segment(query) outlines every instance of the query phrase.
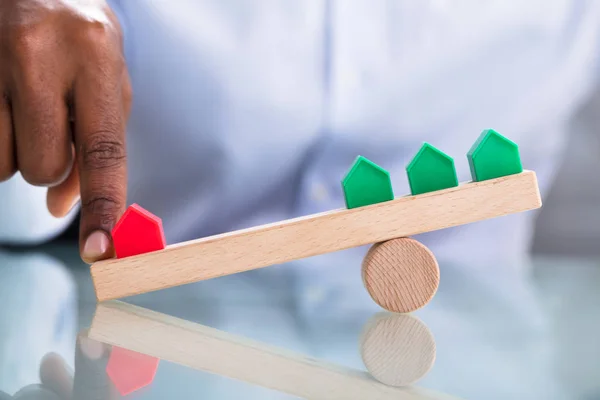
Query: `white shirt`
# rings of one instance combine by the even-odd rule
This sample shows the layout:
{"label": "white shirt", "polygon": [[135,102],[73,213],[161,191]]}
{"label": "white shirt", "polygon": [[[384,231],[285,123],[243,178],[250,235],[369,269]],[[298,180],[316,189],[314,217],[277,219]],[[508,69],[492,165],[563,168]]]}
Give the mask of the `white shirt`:
{"label": "white shirt", "polygon": [[[409,193],[404,167],[425,140],[454,157],[460,181],[470,180],[466,152],[483,129],[493,128],[519,144],[524,167],[536,171],[543,195],[547,193],[560,158],[569,119],[597,84],[600,49],[600,2],[567,0],[489,1],[463,0],[302,0],[179,0],[175,1],[115,0],[110,1],[124,28],[127,61],[134,89],[134,102],[128,132],[129,168],[129,203],[136,202],[162,218],[168,243],[345,206],[340,181],[357,155],[364,155],[390,171],[396,196]],[[487,287],[523,306],[522,298],[495,281],[502,268],[517,270],[529,246],[535,213],[529,212],[419,236],[438,257],[471,268],[497,267],[471,275],[487,277]],[[295,283],[303,295],[300,312],[322,311],[332,298],[348,310],[337,310],[341,316],[362,307],[375,307],[360,284],[360,249],[321,256],[286,269],[272,269],[272,277],[260,276],[260,284],[278,287],[278,271],[297,271]],[[61,232],[75,215],[59,220],[51,217],[46,208],[45,189],[30,186],[18,175],[0,185],[0,241],[41,242]],[[45,315],[57,316],[65,301],[45,286],[48,299]],[[28,374],[33,374],[42,351],[41,346],[30,359]],[[51,275],[52,287],[73,295],[59,284],[63,278]],[[8,285],[16,285],[20,275],[3,280]],[[172,290],[155,294],[170,297]],[[442,278],[453,271],[442,268]],[[254,274],[245,274],[241,279],[254,279]]]}
{"label": "white shirt", "polygon": [[[123,26],[127,61],[134,90],[134,102],[128,130],[129,172],[129,203],[136,202],[160,217],[170,243],[344,206],[340,181],[356,156],[362,154],[390,171],[396,196],[409,193],[405,167],[425,140],[454,157],[460,181],[470,180],[466,152],[483,129],[493,128],[519,144],[524,168],[536,170],[543,195],[547,192],[559,160],[569,118],[597,83],[600,48],[600,3],[591,1],[436,1],[308,0],[222,1],[218,0],[138,1],[110,1]],[[535,213],[530,212],[419,236],[439,257],[514,261],[528,251]],[[67,224],[47,216],[43,189],[31,188],[16,178],[0,187],[12,195],[0,197],[8,205],[0,208],[0,238],[44,238],[55,234]],[[28,208],[22,206],[25,191],[39,194]],[[25,212],[34,222],[26,223]]]}

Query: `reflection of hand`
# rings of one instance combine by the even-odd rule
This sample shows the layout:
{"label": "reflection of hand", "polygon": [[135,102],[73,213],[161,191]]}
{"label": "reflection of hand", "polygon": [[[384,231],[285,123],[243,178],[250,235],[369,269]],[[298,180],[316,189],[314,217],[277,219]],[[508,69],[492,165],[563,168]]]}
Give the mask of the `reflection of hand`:
{"label": "reflection of hand", "polygon": [[[74,374],[63,359],[53,352],[45,356],[41,363],[40,370],[41,385],[30,385],[15,394],[14,400],[112,400],[121,398],[118,394],[107,375],[106,370],[110,349],[107,345],[91,340],[85,335],[79,335],[77,342],[75,356],[75,370]],[[1,395],[0,400],[4,400]]]}
{"label": "reflection of hand", "polygon": [[46,388],[42,385],[38,385],[34,384],[25,387],[15,394],[14,399],[17,400],[62,400],[57,394]]}

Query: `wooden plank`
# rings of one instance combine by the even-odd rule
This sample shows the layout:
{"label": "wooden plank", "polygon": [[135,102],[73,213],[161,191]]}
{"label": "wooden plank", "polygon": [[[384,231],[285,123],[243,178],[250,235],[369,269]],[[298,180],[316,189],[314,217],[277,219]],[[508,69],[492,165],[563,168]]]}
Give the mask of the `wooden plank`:
{"label": "wooden plank", "polygon": [[121,259],[105,260],[92,265],[91,272],[98,300],[102,301],[130,296],[241,272],[359,246],[475,222],[542,207],[536,175],[532,170],[518,174],[481,182],[470,182],[449,189],[413,196],[401,197],[390,201],[354,209],[341,209],[171,245],[162,250]]}
{"label": "wooden plank", "polygon": [[205,326],[124,303],[115,301],[98,305],[88,336],[94,340],[134,351],[195,369],[253,384],[306,399],[381,400],[385,399],[406,400],[426,399],[449,400],[456,398],[447,395],[416,387],[402,388],[387,386],[377,381],[365,372],[329,363]]}

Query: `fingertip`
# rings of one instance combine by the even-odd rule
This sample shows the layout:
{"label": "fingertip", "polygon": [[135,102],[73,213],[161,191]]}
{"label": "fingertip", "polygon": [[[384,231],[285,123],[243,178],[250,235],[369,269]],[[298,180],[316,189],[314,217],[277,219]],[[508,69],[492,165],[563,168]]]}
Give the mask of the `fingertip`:
{"label": "fingertip", "polygon": [[40,365],[40,379],[41,383],[64,398],[69,398],[69,395],[72,391],[74,371],[60,355],[51,352],[45,355],[42,359]]}
{"label": "fingertip", "polygon": [[56,218],[62,218],[68,215],[78,204],[80,200],[80,196],[78,194],[69,196],[62,193],[58,187],[53,188],[49,188],[47,194],[46,202],[49,213]]}
{"label": "fingertip", "polygon": [[56,372],[58,369],[67,374],[73,375],[73,370],[59,354],[52,352],[45,354],[42,359],[40,363],[40,376],[42,383],[46,383],[48,381],[49,373]]}
{"label": "fingertip", "polygon": [[41,360],[40,363],[42,383],[43,383],[45,375],[44,374],[45,371],[50,371],[54,370],[58,367],[66,367],[64,361],[61,356],[53,352],[51,352],[44,355]]}
{"label": "fingertip", "polygon": [[85,238],[81,252],[81,256],[84,262],[91,264],[98,261],[110,258],[112,257],[114,252],[111,239],[105,231],[99,230],[94,231]]}
{"label": "fingertip", "polygon": [[86,336],[82,336],[79,341],[79,345],[82,352],[88,359],[93,360],[98,360],[102,358],[105,354],[105,349],[104,345],[100,342],[93,340]]}

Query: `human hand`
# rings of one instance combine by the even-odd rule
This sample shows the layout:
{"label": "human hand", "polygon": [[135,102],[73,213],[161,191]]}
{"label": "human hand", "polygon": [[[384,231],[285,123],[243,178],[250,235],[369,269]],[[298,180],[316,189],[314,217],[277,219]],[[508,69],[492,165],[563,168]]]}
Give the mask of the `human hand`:
{"label": "human hand", "polygon": [[104,0],[1,0],[0,5],[0,121],[0,181],[8,179],[18,170],[29,184],[48,187],[47,202],[49,211],[56,217],[64,216],[81,199],[80,247],[82,259],[89,263],[113,256],[114,252],[109,233],[126,207],[126,165],[125,128],[131,104],[131,87],[123,54],[121,30],[118,21]]}
{"label": "human hand", "polygon": [[[106,368],[110,352],[110,346],[90,339],[83,333],[78,339],[76,347],[75,364],[74,374],[61,357],[52,353],[47,355],[42,361],[40,368],[41,384],[27,386],[15,394],[13,400],[115,400],[121,397],[106,373]],[[0,400],[4,399],[0,395]]]}

